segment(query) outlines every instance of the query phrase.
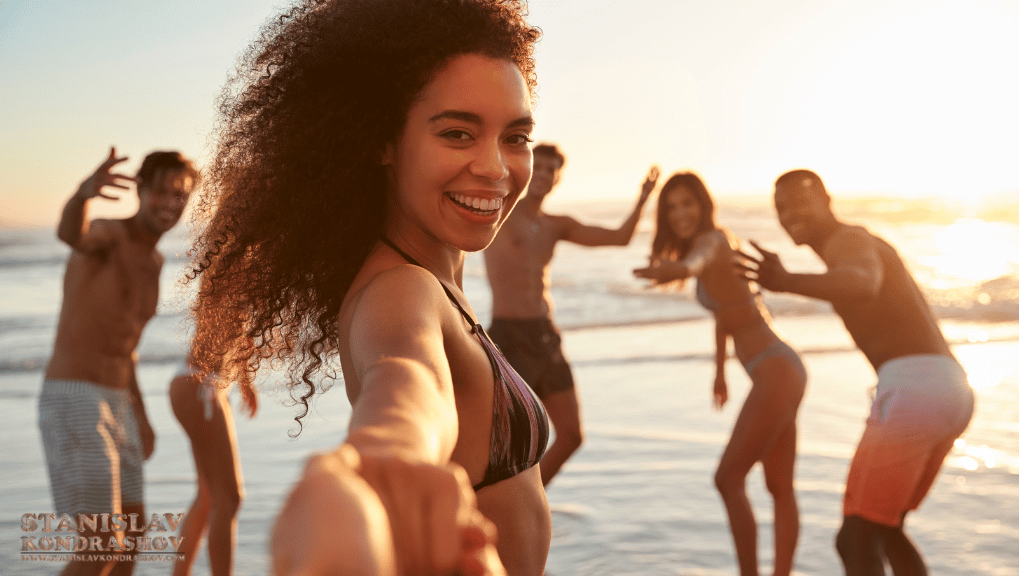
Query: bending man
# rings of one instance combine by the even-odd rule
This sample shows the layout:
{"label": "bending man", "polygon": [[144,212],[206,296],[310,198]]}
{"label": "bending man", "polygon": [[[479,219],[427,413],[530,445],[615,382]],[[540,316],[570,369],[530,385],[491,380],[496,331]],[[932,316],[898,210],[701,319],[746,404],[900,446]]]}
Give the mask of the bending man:
{"label": "bending man", "polygon": [[903,529],[906,512],[917,508],[930,488],[955,440],[964,432],[973,413],[974,397],[961,364],[955,359],[923,295],[893,247],[864,228],[839,222],[832,211],[830,198],[820,178],[813,171],[795,170],[782,175],[776,182],[774,201],[781,225],[797,245],[809,245],[828,266],[824,274],[796,274],[785,270],[777,255],[755,245],[762,258],[741,255],[742,266],[754,280],[769,290],[793,293],[829,301],[857,344],[878,373],[878,383],[868,422],[850,467],[844,500],[844,520],[835,542],[849,576],[885,576],[884,564],[887,560],[896,576],[919,576],[927,573],[923,559]]}

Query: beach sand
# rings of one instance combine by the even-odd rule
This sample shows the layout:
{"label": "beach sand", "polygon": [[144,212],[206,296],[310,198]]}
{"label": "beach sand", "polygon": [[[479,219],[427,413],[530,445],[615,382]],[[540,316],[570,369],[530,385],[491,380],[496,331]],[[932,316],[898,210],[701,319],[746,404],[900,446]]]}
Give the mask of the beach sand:
{"label": "beach sand", "polygon": [[[575,368],[587,434],[585,444],[549,487],[554,533],[548,567],[550,576],[599,575],[722,575],[737,573],[724,511],[711,477],[750,381],[734,359],[727,366],[731,400],[721,413],[711,409],[711,321],[700,320],[614,327],[565,330],[565,350]],[[953,450],[924,506],[908,518],[908,530],[923,552],[934,575],[1018,575],[1018,493],[1019,347],[1016,324],[978,326],[946,323],[943,328],[954,341],[989,340],[955,346],[955,352],[967,369],[978,396],[976,415],[960,446]],[[835,318],[817,316],[779,318],[779,330],[803,353],[810,379],[799,417],[797,489],[803,525],[794,574],[816,576],[843,573],[832,542],[839,525],[845,473],[868,411],[874,373]],[[304,461],[312,451],[332,448],[343,438],[350,408],[340,384],[317,401],[299,436],[293,440],[295,408],[283,405],[284,393],[267,391],[256,419],[237,418],[246,496],[240,515],[236,574],[265,574],[268,569],[267,541],[270,524]],[[52,506],[36,421],[41,371],[22,371],[4,375],[3,461],[7,481],[0,488],[0,566],[6,575],[58,573],[60,565],[21,560],[21,514],[51,512]],[[194,468],[185,435],[172,416],[166,391],[177,366],[170,358],[141,366],[139,375],[149,414],[157,433],[157,450],[145,468],[148,513],[184,513],[194,495]],[[771,571],[771,506],[758,466],[747,481],[760,526],[761,570]],[[135,575],[168,574],[172,566],[165,562],[139,562]],[[208,574],[204,548],[193,574]]]}

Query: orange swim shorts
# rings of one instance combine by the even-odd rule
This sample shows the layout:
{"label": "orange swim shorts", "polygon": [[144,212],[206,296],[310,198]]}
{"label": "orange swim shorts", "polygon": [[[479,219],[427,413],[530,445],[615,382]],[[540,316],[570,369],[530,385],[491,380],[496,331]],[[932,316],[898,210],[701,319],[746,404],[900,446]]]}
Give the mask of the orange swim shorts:
{"label": "orange swim shorts", "polygon": [[956,440],[966,429],[974,410],[974,395],[961,365],[952,357],[941,355],[913,355],[893,359],[880,366],[875,397],[865,429],[852,461],[848,477],[844,502],[843,516],[854,515],[879,524],[896,527],[901,525],[906,512],[919,506],[936,478],[944,459]]}

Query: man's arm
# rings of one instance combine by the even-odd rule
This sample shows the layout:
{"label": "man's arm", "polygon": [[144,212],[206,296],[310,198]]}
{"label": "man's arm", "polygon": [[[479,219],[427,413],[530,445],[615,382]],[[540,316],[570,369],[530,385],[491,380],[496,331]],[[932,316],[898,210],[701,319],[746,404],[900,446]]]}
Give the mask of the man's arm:
{"label": "man's arm", "polygon": [[90,226],[85,217],[87,201],[96,196],[111,200],[119,199],[102,192],[105,186],[123,189],[129,189],[125,182],[135,182],[134,178],[121,174],[111,173],[111,167],[125,161],[128,157],[116,157],[116,149],[112,147],[107,159],[97,168],[95,172],[82,182],[77,190],[65,204],[57,230],[58,238],[76,250],[89,252],[109,247],[115,240],[115,230],[105,226]]}
{"label": "man's arm", "polygon": [[584,225],[572,218],[564,217],[565,230],[562,239],[585,246],[626,246],[630,241],[634,234],[645,204],[656,184],[660,174],[660,169],[656,166],[652,166],[641,186],[641,191],[633,210],[619,228],[613,229],[590,225]]}
{"label": "man's arm", "polygon": [[145,408],[141,391],[137,381],[136,370],[138,357],[137,353],[133,353],[131,371],[129,377],[129,385],[128,389],[132,400],[134,414],[142,442],[143,452],[144,459],[149,459],[155,449],[155,433],[149,421]]}
{"label": "man's arm", "polygon": [[848,227],[840,231],[830,240],[822,257],[829,269],[823,274],[796,274],[788,272],[782,264],[777,254],[765,250],[755,243],[750,243],[761,253],[761,259],[739,252],[740,263],[739,267],[749,273],[748,277],[767,289],[779,292],[788,292],[833,302],[863,300],[878,296],[884,277],[884,268],[870,236],[863,230]]}

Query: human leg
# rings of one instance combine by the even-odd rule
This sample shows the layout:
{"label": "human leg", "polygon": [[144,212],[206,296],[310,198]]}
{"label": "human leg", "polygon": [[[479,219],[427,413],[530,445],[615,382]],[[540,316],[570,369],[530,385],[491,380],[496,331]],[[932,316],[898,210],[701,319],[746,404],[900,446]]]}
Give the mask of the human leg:
{"label": "human leg", "polygon": [[843,523],[836,537],[836,548],[841,558],[847,576],[885,576],[883,538],[883,534],[889,527],[876,523],[855,515],[849,515],[844,517]]}
{"label": "human leg", "polygon": [[927,569],[921,554],[905,532],[901,522],[901,526],[889,528],[883,532],[883,547],[886,557],[895,576],[927,576]]}
{"label": "human leg", "polygon": [[715,475],[715,482],[725,504],[736,547],[741,574],[757,574],[757,530],[755,518],[745,490],[746,476],[757,460],[763,463],[766,482],[775,504],[776,574],[789,574],[800,528],[793,482],[796,437],[795,418],[805,385],[805,375],[798,358],[795,363],[786,355],[774,355],[762,360],[751,374],[753,385],[740,413]]}
{"label": "human leg", "polygon": [[[134,530],[131,522],[124,534],[124,538],[139,538],[144,536],[147,519],[145,514],[143,476],[143,466],[144,458],[141,437],[130,399],[118,403],[115,416],[121,426],[111,435],[116,438],[119,461],[119,479],[122,512],[130,518],[135,517],[139,519],[138,530]],[[134,570],[139,549],[136,547],[122,555],[128,557],[117,562],[109,574],[112,576],[130,576]]]}
{"label": "human leg", "polygon": [[[799,537],[799,512],[794,485],[797,431],[796,422],[797,411],[806,386],[807,376],[801,360],[794,350],[784,343],[775,347],[775,354],[766,369],[769,373],[763,374],[758,370],[753,374],[759,378],[769,377],[783,403],[780,408],[782,414],[789,414],[789,418],[773,444],[769,446],[762,461],[766,484],[774,503],[774,545],[775,551],[774,572],[775,576],[789,575],[791,571]],[[792,412],[786,412],[786,399]]]}
{"label": "human leg", "polygon": [[920,553],[904,531],[902,525],[894,527],[876,523],[857,516],[846,516],[836,539],[836,546],[843,563],[847,576],[885,576],[884,564],[887,560],[895,576],[927,576],[927,568]]}
{"label": "human leg", "polygon": [[799,535],[799,513],[794,484],[794,477],[796,453],[796,420],[787,425],[771,447],[762,462],[767,488],[773,499],[774,507],[774,536],[775,546],[774,576],[785,576],[791,572]]}
{"label": "human leg", "polygon": [[180,525],[179,533],[180,541],[172,571],[173,576],[186,576],[190,574],[197,552],[208,527],[210,504],[207,483],[194,446],[196,429],[203,418],[202,403],[198,396],[202,383],[200,374],[186,370],[175,376],[169,387],[169,395],[173,413],[182,426],[193,445],[193,458],[196,466],[197,478],[197,487],[196,496]]}
{"label": "human leg", "polygon": [[179,535],[180,541],[172,571],[173,576],[186,576],[190,574],[193,563],[208,524],[210,505],[207,484],[197,466],[197,494],[185,517],[181,522]]}
{"label": "human leg", "polygon": [[[144,537],[147,522],[144,503],[140,502],[135,503],[126,503],[122,504],[123,513],[129,518],[134,517],[139,519],[137,525],[139,530],[135,531],[130,524],[124,534],[124,539],[132,539]],[[139,551],[137,547],[122,554],[126,559],[116,562],[108,574],[111,576],[130,576],[134,569]]]}
{"label": "human leg", "polygon": [[[844,501],[844,517],[861,519],[837,538],[837,547],[850,574],[859,574],[864,556],[872,561],[887,558],[896,574],[918,575],[926,573],[923,559],[903,529],[903,521],[907,512],[918,507],[932,485],[953,442],[965,429],[973,411],[973,396],[961,367],[950,357],[935,355],[900,357],[882,365],[879,370],[879,382],[865,430],[851,464]],[[863,529],[860,525],[868,525],[872,530]]]}
{"label": "human leg", "polygon": [[758,575],[757,551],[757,528],[755,516],[745,489],[746,476],[760,456],[761,448],[758,444],[756,408],[753,403],[751,394],[746,400],[721,458],[714,477],[715,485],[723,500],[734,542],[741,576]]}
{"label": "human leg", "polygon": [[917,482],[919,466],[911,466],[904,452],[893,446],[892,422],[887,426],[880,415],[888,415],[895,397],[890,391],[880,391],[872,407],[872,416],[868,421],[851,463],[844,498],[844,521],[836,537],[835,546],[848,576],[885,576],[885,561],[886,555],[884,535],[905,515],[908,486]]}
{"label": "human leg", "polygon": [[[956,394],[950,394],[950,399],[958,406],[957,415],[949,429],[948,436],[936,445],[927,461],[909,505],[910,510],[916,509],[921,503],[934,483],[946,456],[951,450],[955,441],[966,429],[974,410],[974,395],[970,388],[965,387],[959,390],[959,401]],[[923,576],[927,574],[927,567],[920,552],[904,529],[903,518],[899,525],[883,532],[883,544],[886,557],[895,576]]]}
{"label": "human leg", "polygon": [[233,417],[224,390],[218,390],[203,383],[197,374],[181,374],[172,381],[170,394],[173,411],[189,437],[197,472],[197,496],[182,524],[181,533],[182,543],[178,552],[183,559],[175,563],[174,572],[175,576],[183,576],[189,574],[204,534],[208,536],[208,548],[212,575],[230,574],[232,564],[236,530],[236,516],[242,495],[242,484]]}
{"label": "human leg", "polygon": [[[77,523],[79,514],[121,514],[121,458],[118,448],[122,431],[116,416],[119,399],[117,392],[84,381],[48,380],[44,382],[39,407],[39,422],[56,514],[69,516]],[[115,564],[86,549],[64,567],[62,575],[108,575]],[[85,522],[76,536],[89,543],[99,542],[106,546],[112,534]]]}
{"label": "human leg", "polygon": [[196,456],[197,466],[201,469],[209,495],[210,507],[208,537],[208,546],[212,576],[226,576],[231,573],[237,528],[237,513],[244,495],[244,491],[232,413],[223,391],[214,405],[213,417],[209,423],[211,431],[202,442],[193,442],[193,450]]}
{"label": "human leg", "polygon": [[[109,561],[95,557],[87,550],[83,550],[76,553],[79,558],[67,563],[61,572],[61,576],[107,576],[111,574],[115,565],[114,561]],[[110,532],[104,532],[85,525],[82,530],[76,532],[77,537],[84,538],[84,542],[93,542],[95,537],[101,542],[106,544],[110,536]],[[77,514],[73,518],[77,519]]]}
{"label": "human leg", "polygon": [[546,486],[565,463],[582,444],[583,436],[579,404],[575,387],[565,390],[551,393],[541,399],[554,427],[555,437],[553,442],[544,455],[540,463],[542,482]]}

